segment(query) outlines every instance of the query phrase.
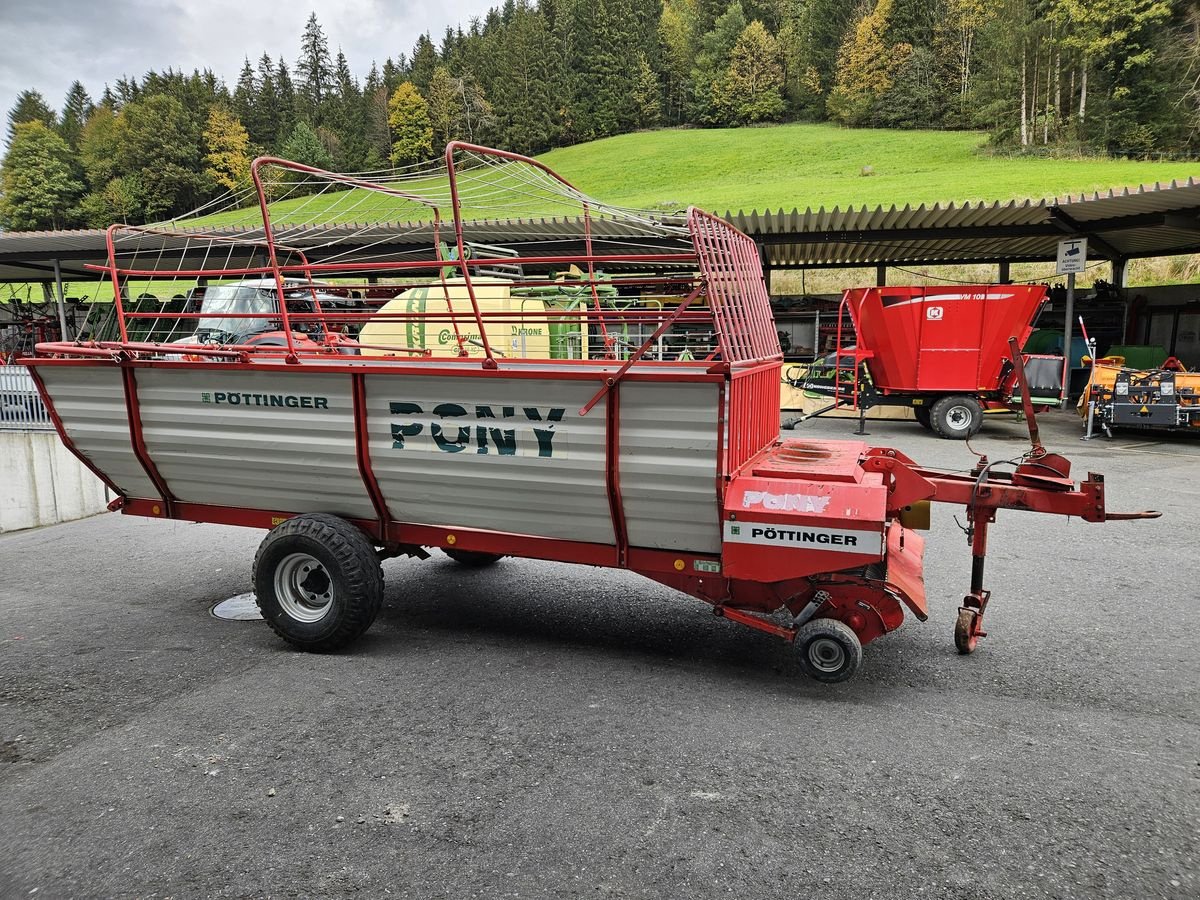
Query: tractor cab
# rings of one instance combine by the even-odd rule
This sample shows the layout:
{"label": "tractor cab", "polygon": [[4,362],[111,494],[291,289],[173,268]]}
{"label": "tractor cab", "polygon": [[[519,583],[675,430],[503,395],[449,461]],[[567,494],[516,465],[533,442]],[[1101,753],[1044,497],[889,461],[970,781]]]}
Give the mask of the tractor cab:
{"label": "tractor cab", "polygon": [[[197,316],[194,334],[171,341],[175,344],[286,346],[287,340],[279,313],[279,298],[276,283],[271,279],[257,279],[204,287],[196,291],[189,305]],[[354,342],[342,332],[328,333],[324,321],[316,317],[325,312],[359,309],[359,302],[355,298],[332,292],[338,289],[298,280],[284,280],[283,291],[288,313],[302,318],[290,322],[293,339],[309,343],[331,343],[350,346]]]}

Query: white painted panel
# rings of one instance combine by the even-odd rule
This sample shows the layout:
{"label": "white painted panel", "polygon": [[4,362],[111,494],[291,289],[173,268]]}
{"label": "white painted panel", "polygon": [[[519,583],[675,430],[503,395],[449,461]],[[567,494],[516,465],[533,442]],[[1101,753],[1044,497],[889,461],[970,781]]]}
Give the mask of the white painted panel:
{"label": "white painted panel", "polygon": [[77,449],[112,480],[127,497],[148,499],[160,496],[133,453],[120,368],[107,364],[91,366],[40,366],[38,370],[67,433]]}
{"label": "white painted panel", "polygon": [[623,382],[620,389],[620,475],[623,504],[630,546],[709,553],[719,552],[721,543],[716,491],[717,455],[718,384],[710,383]]}
{"label": "white painted panel", "polygon": [[[398,374],[370,374],[366,379],[372,465],[394,518],[405,523],[467,527],[612,545],[614,538],[605,484],[605,408],[601,402],[583,418],[577,413],[598,388],[595,382],[489,377],[422,377]],[[551,409],[562,419],[551,423]],[[404,430],[393,436],[393,427]]]}
{"label": "white painted panel", "polygon": [[201,364],[195,367],[143,369],[137,371],[138,394],[147,450],[167,485],[179,500],[212,505],[294,512],[325,512],[342,516],[372,519],[376,517],[356,462],[351,376],[313,373],[299,368],[284,372],[218,370]]}

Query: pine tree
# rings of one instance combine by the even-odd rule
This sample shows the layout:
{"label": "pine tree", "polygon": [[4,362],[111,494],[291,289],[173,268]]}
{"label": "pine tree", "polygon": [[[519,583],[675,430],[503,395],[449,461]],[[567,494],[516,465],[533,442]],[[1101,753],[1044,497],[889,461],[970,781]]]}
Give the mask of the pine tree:
{"label": "pine tree", "polygon": [[9,230],[28,230],[64,227],[68,222],[68,214],[82,190],[82,185],[74,178],[71,152],[67,143],[39,118],[14,124],[11,142],[0,168],[0,221]]}
{"label": "pine tree", "polygon": [[77,149],[79,136],[85,123],[95,107],[81,82],[77,80],[72,83],[67,93],[59,126],[59,133],[73,150]]}
{"label": "pine tree", "polygon": [[[514,5],[511,22],[501,29],[497,24],[486,40],[494,47],[498,70],[492,89],[495,102],[497,139],[502,146],[523,153],[539,152],[553,146],[562,132],[564,113],[568,99],[561,96],[566,80],[559,41],[550,31],[543,16],[524,1]],[[568,13],[560,8],[560,20],[565,22]]]}
{"label": "pine tree", "polygon": [[272,152],[277,151],[286,125],[284,118],[285,113],[278,89],[274,62],[268,54],[264,53],[258,62],[255,84],[256,88],[252,104],[252,113],[249,119],[243,119],[253,143],[259,147]]}
{"label": "pine tree", "polygon": [[326,101],[333,91],[333,71],[327,40],[314,12],[308,18],[301,41],[300,54],[296,66],[296,76],[298,80],[297,94],[302,114],[312,122],[318,125],[324,117]]}
{"label": "pine tree", "polygon": [[420,91],[427,90],[439,61],[437,53],[429,34],[421,34],[413,49],[409,71],[409,81]]}
{"label": "pine tree", "polygon": [[256,142],[261,142],[261,128],[258,119],[262,111],[259,106],[260,85],[255,71],[247,55],[244,61],[232,98],[232,111]]}
{"label": "pine tree", "polygon": [[404,166],[430,158],[433,152],[432,147],[433,130],[430,124],[428,105],[413,83],[405,82],[398,87],[389,100],[389,124],[393,137],[390,159],[394,166]]}
{"label": "pine tree", "polygon": [[42,95],[35,90],[24,90],[18,94],[17,100],[13,107],[8,114],[8,139],[10,144],[16,133],[15,129],[17,125],[33,121],[40,121],[49,128],[54,128],[58,121],[55,113],[46,103]]}
{"label": "pine tree", "polygon": [[333,81],[334,92],[330,101],[326,125],[337,141],[332,153],[337,171],[359,171],[366,168],[369,145],[365,132],[365,111],[362,90],[351,72],[344,52],[339,48],[335,61]]}
{"label": "pine tree", "polygon": [[284,158],[305,165],[325,170],[331,169],[333,164],[332,159],[313,128],[303,121],[298,121],[280,151]]}
{"label": "pine tree", "polygon": [[279,113],[277,139],[281,140],[292,134],[297,117],[297,97],[292,79],[285,61],[281,56],[276,67],[275,80],[275,90]]}

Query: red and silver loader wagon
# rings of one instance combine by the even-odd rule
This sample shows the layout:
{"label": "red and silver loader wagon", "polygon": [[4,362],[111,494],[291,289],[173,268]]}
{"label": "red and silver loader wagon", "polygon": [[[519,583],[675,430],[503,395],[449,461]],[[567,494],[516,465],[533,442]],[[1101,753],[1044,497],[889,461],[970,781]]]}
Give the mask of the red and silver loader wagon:
{"label": "red and silver loader wagon", "polygon": [[[118,333],[84,341],[42,344],[27,362],[64,443],[118,495],[112,506],[127,514],[266,528],[254,565],[254,588],[265,620],[282,639],[302,649],[329,652],[352,642],[372,624],[383,598],[381,559],[439,549],[464,565],[483,566],[510,555],[632,570],[699,599],[720,616],[795,643],[803,669],[823,682],[847,679],[860,667],[863,645],[899,627],[906,613],[926,619],[922,535],[931,501],[965,508],[973,557],[969,590],[960,605],[954,641],[962,654],[975,650],[989,598],[983,577],[988,530],[1000,509],[1034,510],[1097,522],[1124,517],[1106,513],[1102,476],[1072,482],[1069,463],[1036,443],[1010,473],[983,459],[968,476],[930,471],[897,451],[856,441],[780,440],[777,395],[782,359],[756,249],[750,238],[704,211],[669,217],[610,207],[588,198],[534,159],[455,142],[441,166],[364,180],[265,157],[254,162],[254,192],[236,198],[219,228],[198,222],[109,229],[109,261]],[[126,297],[147,293],[190,298],[183,312],[126,311]]]}

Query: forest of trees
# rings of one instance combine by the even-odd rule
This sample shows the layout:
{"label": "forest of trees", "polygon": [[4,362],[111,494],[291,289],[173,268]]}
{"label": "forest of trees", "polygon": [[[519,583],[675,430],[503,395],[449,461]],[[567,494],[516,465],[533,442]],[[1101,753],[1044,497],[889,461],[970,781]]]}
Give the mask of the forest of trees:
{"label": "forest of trees", "polygon": [[176,216],[245,181],[254,155],[267,152],[339,172],[371,170],[423,161],[454,137],[528,153],[640,129],[667,126],[725,127],[777,121],[830,121],[853,127],[977,129],[987,131],[996,147],[1130,155],[1192,153],[1200,149],[1200,0],[733,0],[509,0],[435,40],[422,34],[409,52],[388,57],[359,81],[340,49],[334,54],[315,15],[309,16],[294,63],[266,55],[246,62],[231,85],[213,72],[150,71],[140,78],[121,77],[95,98],[76,80],[58,112],[34,89],[22,92],[8,117],[8,148],[0,169],[0,226],[14,230],[145,222]]}

